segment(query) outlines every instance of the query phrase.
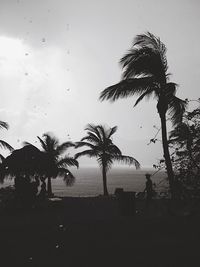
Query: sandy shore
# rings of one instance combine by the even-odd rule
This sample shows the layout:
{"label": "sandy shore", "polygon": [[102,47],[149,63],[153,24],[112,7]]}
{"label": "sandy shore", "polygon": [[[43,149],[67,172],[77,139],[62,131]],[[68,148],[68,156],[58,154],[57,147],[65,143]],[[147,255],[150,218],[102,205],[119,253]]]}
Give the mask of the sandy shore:
{"label": "sandy shore", "polygon": [[199,226],[200,220],[200,216],[196,214],[192,216],[180,216],[168,215],[163,209],[163,214],[154,212],[148,213],[142,212],[144,205],[143,201],[138,202],[136,206],[138,213],[134,216],[121,216],[117,201],[110,198],[63,198],[59,201],[49,201],[39,208],[30,211],[6,212],[1,212],[0,227],[0,233],[1,239],[0,246],[2,266],[87,266],[156,266],[160,267],[185,266],[199,266],[198,258],[200,230]]}

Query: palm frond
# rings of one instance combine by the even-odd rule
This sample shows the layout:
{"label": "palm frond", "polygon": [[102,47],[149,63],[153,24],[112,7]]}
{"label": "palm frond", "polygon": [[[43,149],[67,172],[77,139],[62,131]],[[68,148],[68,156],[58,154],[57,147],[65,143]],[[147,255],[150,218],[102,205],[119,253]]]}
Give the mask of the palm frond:
{"label": "palm frond", "polygon": [[141,101],[142,101],[144,97],[145,97],[149,98],[154,92],[155,94],[155,89],[154,88],[150,88],[148,89],[144,92],[144,93],[139,96],[134,105],[134,107]]}
{"label": "palm frond", "polygon": [[161,80],[162,82],[163,77],[165,80],[165,73],[163,70],[163,66],[162,61],[160,57],[160,54],[155,50],[149,47],[142,47],[138,49],[134,47],[121,59],[121,61],[120,62],[124,70],[122,75],[123,79],[135,78],[138,76],[154,76],[157,80]]}
{"label": "palm frond", "polygon": [[111,168],[113,164],[113,159],[110,155],[106,155],[108,156],[105,158],[105,168],[106,172],[111,169]]}
{"label": "palm frond", "polygon": [[95,145],[92,144],[88,142],[80,141],[81,142],[76,142],[75,148],[79,148],[84,146],[88,146],[89,148],[94,149],[96,148]]}
{"label": "palm frond", "polygon": [[82,156],[96,157],[98,155],[97,151],[95,151],[91,149],[90,150],[86,150],[75,154],[74,158],[76,159]]}
{"label": "palm frond", "polygon": [[108,134],[108,138],[109,138],[117,131],[118,127],[117,126],[113,126],[115,127],[110,128],[110,132]]}
{"label": "palm frond", "polygon": [[5,157],[1,154],[0,155],[0,164],[4,161]]}
{"label": "palm frond", "polygon": [[81,141],[81,142],[85,140],[89,142],[94,143],[96,145],[97,143],[98,145],[101,140],[94,134],[90,132],[87,133],[88,135],[82,138]]}
{"label": "palm frond", "polygon": [[46,145],[47,151],[45,152],[50,152],[55,151],[57,147],[59,144],[59,142],[57,138],[51,134],[47,133],[43,134],[44,141]]}
{"label": "palm frond", "polygon": [[4,129],[8,130],[9,126],[8,123],[4,122],[5,121],[0,121],[0,129]]}
{"label": "palm frond", "polygon": [[134,158],[129,156],[121,155],[112,155],[112,159],[119,162],[130,165],[135,165],[136,169],[140,168],[140,163]]}
{"label": "palm frond", "polygon": [[172,82],[168,82],[168,84],[167,82],[163,89],[163,93],[165,97],[166,98],[170,98],[171,96],[175,96],[177,87],[178,86],[177,84]]}
{"label": "palm frond", "polygon": [[79,165],[79,164],[77,160],[71,157],[64,157],[60,159],[57,161],[57,166],[60,167],[65,167],[76,166],[78,169]]}
{"label": "palm frond", "polygon": [[104,143],[106,140],[107,139],[106,132],[107,129],[102,125],[98,125],[96,126],[97,128],[100,136],[101,136],[100,140]]}
{"label": "palm frond", "polygon": [[112,163],[113,165],[113,160],[111,156],[112,155],[106,154],[105,153],[104,158],[102,155],[98,157],[97,156],[97,161],[101,169],[102,168],[104,167],[106,171],[107,172],[110,168],[111,170]]}
{"label": "palm frond", "polygon": [[112,155],[112,154],[116,155],[114,154],[118,155],[121,155],[122,153],[120,149],[115,145],[114,144],[110,144],[106,150],[107,153]]}
{"label": "palm frond", "polygon": [[66,186],[73,186],[75,182],[75,178],[74,176],[68,169],[64,168],[59,168],[58,171],[58,176],[63,177],[63,181],[64,181]]}
{"label": "palm frond", "polygon": [[101,135],[100,134],[97,126],[93,124],[89,124],[85,127],[85,131],[86,130],[93,133],[94,134],[101,140]]}
{"label": "palm frond", "polygon": [[167,50],[165,45],[161,42],[160,38],[157,37],[152,34],[153,33],[147,32],[146,34],[142,34],[138,35],[134,38],[133,46],[146,47],[150,47],[154,50],[158,52],[162,61],[163,66],[163,70],[164,70],[166,74],[168,67],[166,56],[166,52]]}
{"label": "palm frond", "polygon": [[38,140],[39,140],[42,147],[44,151],[47,151],[47,145],[43,139],[42,139],[38,136],[37,135]]}
{"label": "palm frond", "polygon": [[59,155],[65,152],[68,148],[73,147],[75,147],[75,143],[74,143],[70,141],[66,142],[65,142],[60,145],[57,146],[56,151],[58,155]]}
{"label": "palm frond", "polygon": [[170,132],[169,139],[172,139],[173,137],[173,140],[184,140],[190,135],[190,131],[189,127],[186,123],[182,122],[180,123]]}
{"label": "palm frond", "polygon": [[13,147],[6,142],[2,140],[0,140],[0,147],[4,148],[5,149],[9,149],[7,150],[12,151],[15,149]]}
{"label": "palm frond", "polygon": [[186,101],[179,98],[175,96],[172,96],[169,101],[168,105],[169,105],[168,111],[171,118],[171,119],[173,126],[177,125],[177,124],[182,122],[183,115],[185,111],[187,104],[187,102]]}
{"label": "palm frond", "polygon": [[138,78],[122,80],[122,81],[103,90],[100,95],[100,99],[101,101],[105,100],[109,100],[113,102],[120,98],[125,98],[136,95],[140,95],[147,91],[148,90],[155,88],[155,86],[156,86],[154,77],[146,77],[144,78]]}

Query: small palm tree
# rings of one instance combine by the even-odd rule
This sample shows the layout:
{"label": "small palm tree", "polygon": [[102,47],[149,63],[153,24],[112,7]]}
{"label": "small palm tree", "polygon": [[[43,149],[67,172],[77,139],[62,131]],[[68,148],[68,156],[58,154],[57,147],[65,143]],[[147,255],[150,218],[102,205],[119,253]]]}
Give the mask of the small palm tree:
{"label": "small palm tree", "polygon": [[122,80],[118,83],[103,90],[100,96],[101,101],[107,99],[114,101],[120,98],[124,98],[136,95],[139,96],[135,103],[135,107],[143,98],[147,98],[154,96],[157,100],[157,110],[159,114],[161,122],[163,148],[165,161],[172,195],[173,197],[173,189],[174,175],[171,162],[167,138],[166,115],[168,110],[173,125],[177,125],[181,120],[185,110],[186,102],[180,99],[175,96],[176,92],[177,84],[169,81],[168,65],[166,55],[166,47],[159,39],[149,32],[146,34],[137,35],[131,48],[121,60],[120,62],[124,70]]}
{"label": "small palm tree", "polygon": [[[48,154],[49,156],[53,161],[56,167],[57,171],[56,176],[61,176],[63,177],[66,184],[67,185],[72,185],[75,179],[73,175],[68,169],[68,167],[72,166],[76,166],[78,168],[79,165],[77,160],[73,158],[68,156],[69,155],[62,156],[67,149],[75,146],[75,144],[71,142],[65,142],[61,144],[60,145],[58,139],[54,136],[47,133],[43,135],[43,138],[38,137],[39,140],[44,152]],[[48,175],[48,181],[47,188],[48,196],[53,196],[52,191],[51,178],[56,175],[52,173],[52,176]]]}
{"label": "small palm tree", "polygon": [[[6,142],[2,140],[0,140],[0,147],[4,149],[6,149],[10,151],[13,151],[14,150],[13,147]],[[9,126],[8,123],[4,122],[5,121],[0,121],[0,129],[4,129],[8,130]],[[0,166],[1,166],[5,158],[4,157],[1,153],[0,155]],[[0,175],[1,176],[0,179],[0,183],[3,183],[4,181],[5,176],[4,178],[4,176]]]}
{"label": "small palm tree", "polygon": [[139,162],[135,158],[128,156],[124,156],[116,145],[113,144],[112,139],[112,135],[116,132],[117,128],[116,126],[111,128],[107,128],[101,125],[88,124],[88,126],[84,129],[87,131],[87,135],[81,139],[81,141],[76,143],[76,148],[85,146],[89,148],[89,149],[83,151],[76,154],[75,157],[76,159],[82,156],[96,157],[99,164],[102,169],[103,183],[103,191],[104,195],[108,195],[107,184],[107,171],[112,167],[113,161],[117,161],[131,165],[134,164],[138,169],[140,166]]}
{"label": "small palm tree", "polygon": [[[2,140],[0,140],[0,147],[6,149],[10,150],[8,151],[13,151],[13,147],[11,146],[6,142]],[[4,129],[8,130],[9,126],[8,123],[1,121],[0,122],[0,129]],[[3,160],[3,157],[4,156],[0,155],[0,156]]]}

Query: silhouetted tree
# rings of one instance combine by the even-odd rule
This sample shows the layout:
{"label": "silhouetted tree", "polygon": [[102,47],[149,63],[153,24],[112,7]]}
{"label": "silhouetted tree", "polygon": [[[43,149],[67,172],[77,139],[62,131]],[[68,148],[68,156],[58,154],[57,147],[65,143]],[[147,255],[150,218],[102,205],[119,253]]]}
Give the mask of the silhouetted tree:
{"label": "silhouetted tree", "polygon": [[0,180],[3,181],[6,177],[11,179],[14,178],[16,198],[20,202],[22,206],[30,207],[34,202],[37,193],[37,189],[39,184],[39,177],[45,177],[52,173],[56,174],[57,170],[54,165],[54,163],[50,157],[46,154],[34,146],[29,144],[20,149],[15,150],[7,157],[3,161],[0,167]]}
{"label": "silhouetted tree", "polygon": [[[72,166],[76,166],[78,168],[79,165],[77,160],[73,158],[68,156],[69,155],[62,156],[66,151],[68,148],[76,146],[75,145],[75,144],[71,142],[65,142],[61,144],[59,144],[59,140],[54,136],[47,133],[43,135],[43,138],[38,137],[39,140],[44,152],[49,155],[49,156],[52,160],[57,170],[57,172],[56,176],[60,176],[63,177],[64,181],[65,181],[66,185],[72,185],[75,179],[73,175],[69,170],[68,167]],[[51,178],[55,176],[54,174],[50,174],[48,175],[48,179],[47,190],[48,196],[52,196],[52,191]]]}
{"label": "silhouetted tree", "polygon": [[[2,140],[0,140],[0,147],[6,149],[10,150],[8,151],[13,151],[13,147],[6,142]],[[9,126],[8,123],[1,121],[0,122],[0,129],[4,129],[8,130]],[[5,158],[1,155],[0,154],[1,161]]]}
{"label": "silhouetted tree", "polygon": [[101,93],[100,98],[102,100],[108,99],[114,101],[120,98],[126,98],[135,95],[139,95],[137,100],[135,106],[144,98],[148,98],[154,96],[157,100],[157,110],[159,114],[161,122],[162,140],[164,155],[172,196],[173,198],[173,189],[174,175],[171,162],[168,144],[166,121],[166,115],[168,110],[173,125],[177,125],[181,121],[183,113],[185,109],[186,102],[175,96],[177,84],[169,81],[169,77],[167,60],[166,55],[166,47],[159,39],[149,32],[146,34],[137,35],[131,48],[126,55],[122,58],[120,62],[124,70],[123,74],[122,81],[114,85],[107,88]]}
{"label": "silhouetted tree", "polygon": [[169,143],[172,147],[174,161],[173,159],[173,165],[176,171],[176,176],[185,187],[189,188],[189,187],[199,191],[200,193],[200,178],[199,180],[200,174],[200,107],[190,112],[185,112],[183,122],[175,127],[170,133],[170,138]]}
{"label": "silhouetted tree", "polygon": [[[8,149],[9,151],[13,151],[13,147],[11,146],[6,142],[2,140],[0,140],[0,147],[4,149]],[[8,130],[9,126],[8,123],[1,121],[0,122],[0,129],[4,129]],[[4,157],[1,153],[0,155],[0,165],[2,164],[5,158]],[[4,181],[4,176],[0,174],[0,183],[3,183]]]}
{"label": "silhouetted tree", "polygon": [[83,151],[76,154],[74,158],[79,158],[80,156],[84,156],[86,155],[90,157],[96,157],[99,164],[102,169],[103,183],[103,191],[104,195],[108,195],[107,184],[107,171],[112,167],[113,161],[117,161],[131,165],[134,164],[138,169],[140,165],[135,158],[128,156],[123,155],[118,147],[114,145],[112,139],[112,135],[116,132],[117,128],[116,126],[111,128],[107,128],[101,125],[88,124],[88,126],[84,129],[87,131],[87,135],[81,139],[81,141],[76,143],[76,148],[85,146],[89,148],[89,149]]}

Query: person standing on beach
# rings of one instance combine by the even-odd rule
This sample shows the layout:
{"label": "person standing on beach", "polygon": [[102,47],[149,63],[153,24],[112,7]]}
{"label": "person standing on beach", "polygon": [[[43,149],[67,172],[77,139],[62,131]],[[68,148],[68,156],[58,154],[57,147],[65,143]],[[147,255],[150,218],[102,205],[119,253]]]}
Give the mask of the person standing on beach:
{"label": "person standing on beach", "polygon": [[151,178],[150,180],[151,175],[147,173],[146,175],[145,173],[146,181],[147,179],[146,184],[146,186],[144,190],[145,193],[146,191],[146,208],[148,208],[150,203],[151,203],[153,195],[154,190],[153,189],[153,184]]}

